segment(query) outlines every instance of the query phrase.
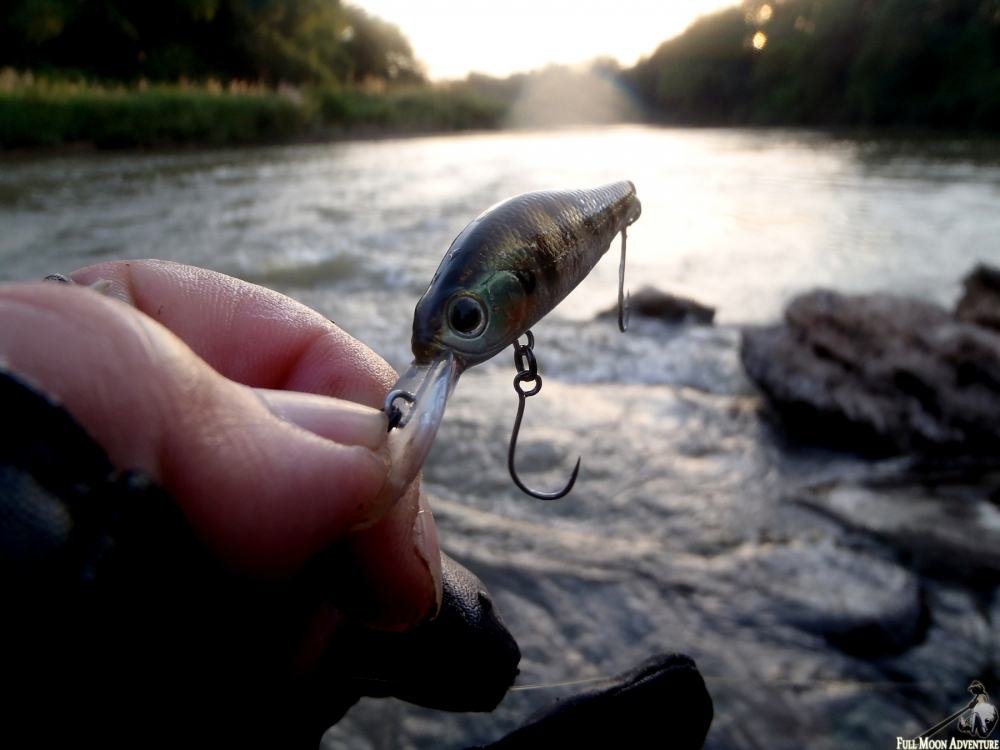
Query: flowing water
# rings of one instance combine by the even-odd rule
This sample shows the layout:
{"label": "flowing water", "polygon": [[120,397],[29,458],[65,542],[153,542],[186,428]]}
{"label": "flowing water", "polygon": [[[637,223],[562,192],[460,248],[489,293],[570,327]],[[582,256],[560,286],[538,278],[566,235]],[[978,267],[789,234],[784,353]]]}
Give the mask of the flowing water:
{"label": "flowing water", "polygon": [[[524,652],[519,683],[546,685],[621,672],[654,651],[683,651],[697,659],[717,706],[709,748],[894,747],[896,735],[912,736],[963,703],[968,681],[1000,676],[998,566],[973,552],[1000,544],[1000,514],[980,486],[870,488],[862,479],[893,474],[893,466],[789,446],[761,417],[758,399],[738,364],[739,325],[776,319],[790,295],[820,284],[846,290],[892,290],[952,305],[964,273],[977,261],[1000,263],[1000,153],[979,143],[857,141],[811,132],[626,128],[485,134],[174,154],[65,156],[0,162],[0,280],[25,280],[111,258],[156,257],[203,265],[281,290],[335,320],[401,369],[407,364],[412,309],[451,240],[469,220],[498,200],[527,190],[592,186],[623,178],[634,180],[644,214],[629,232],[628,287],[652,284],[717,307],[717,327],[678,329],[638,320],[626,336],[593,315],[616,301],[617,258],[609,258],[534,332],[545,391],[529,402],[519,452],[521,471],[534,486],[559,486],[578,454],[584,458],[576,490],[560,503],[539,503],[518,493],[505,472],[506,443],[516,404],[507,354],[463,375],[424,473],[447,550],[486,581]],[[364,700],[325,738],[328,748],[457,748],[494,739],[539,707],[577,687],[514,691],[492,715],[448,715],[389,700]],[[911,523],[913,507],[922,508],[923,525]],[[958,502],[964,510],[959,520],[947,513]]]}

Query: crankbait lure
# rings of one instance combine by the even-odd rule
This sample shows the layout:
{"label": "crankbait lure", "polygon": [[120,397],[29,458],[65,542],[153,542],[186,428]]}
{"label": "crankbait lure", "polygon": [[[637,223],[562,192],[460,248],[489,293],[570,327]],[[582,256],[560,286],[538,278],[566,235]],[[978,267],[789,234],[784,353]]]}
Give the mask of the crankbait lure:
{"label": "crankbait lure", "polygon": [[[462,371],[487,360],[513,343],[518,374],[513,382],[520,401],[510,443],[507,463],[515,484],[528,494],[541,499],[561,498],[572,489],[579,467],[579,460],[566,487],[548,494],[527,488],[518,477],[514,467],[515,448],[526,398],[541,390],[530,327],[546,315],[582,281],[602,257],[617,234],[622,235],[619,275],[619,327],[624,332],[627,324],[627,302],[624,292],[626,229],[640,217],[641,207],[632,182],[622,181],[590,190],[533,192],[509,199],[482,213],[456,237],[415,309],[412,339],[413,362],[386,397],[384,408],[388,416],[393,466],[390,480],[408,482],[424,462],[443,415],[445,404]],[[527,345],[518,341],[527,333]],[[404,413],[401,402],[410,404]]]}

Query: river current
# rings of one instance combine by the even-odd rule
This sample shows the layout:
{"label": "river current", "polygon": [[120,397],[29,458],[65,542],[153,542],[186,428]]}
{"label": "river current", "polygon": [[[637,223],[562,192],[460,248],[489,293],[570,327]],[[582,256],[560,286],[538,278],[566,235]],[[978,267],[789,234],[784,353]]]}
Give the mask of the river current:
{"label": "river current", "polygon": [[[545,390],[529,403],[518,454],[522,473],[539,487],[558,486],[579,454],[583,463],[575,492],[559,503],[539,503],[519,493],[506,475],[506,445],[516,405],[511,358],[506,353],[462,376],[424,473],[445,550],[484,579],[524,653],[518,684],[544,686],[622,672],[655,651],[684,651],[699,663],[717,708],[708,748],[893,747],[964,703],[968,681],[1000,676],[1000,571],[978,561],[961,566],[947,540],[924,545],[921,529],[899,541],[913,507],[923,509],[927,529],[949,529],[946,502],[964,502],[964,527],[982,545],[1000,545],[1000,512],[977,486],[938,489],[862,481],[892,475],[894,466],[790,445],[765,417],[738,361],[739,326],[775,320],[791,295],[819,285],[848,291],[889,290],[953,305],[963,275],[977,262],[1000,263],[1000,153],[979,143],[862,141],[807,131],[699,130],[624,126],[603,129],[479,134],[168,154],[91,154],[5,160],[0,167],[0,280],[35,279],[110,258],[155,257],[202,265],[280,290],[322,312],[402,369],[407,365],[412,309],[453,237],[482,210],[517,192],[633,180],[644,215],[629,231],[628,288],[651,284],[717,307],[717,326],[677,328],[639,319],[627,335],[594,314],[617,301],[617,246],[570,297],[533,331]],[[364,699],[325,739],[326,748],[458,748],[495,739],[540,707],[580,686],[513,691],[493,715],[449,715],[390,700]],[[867,649],[844,635],[870,628],[889,633]],[[860,515],[885,521],[874,530],[857,521]]]}

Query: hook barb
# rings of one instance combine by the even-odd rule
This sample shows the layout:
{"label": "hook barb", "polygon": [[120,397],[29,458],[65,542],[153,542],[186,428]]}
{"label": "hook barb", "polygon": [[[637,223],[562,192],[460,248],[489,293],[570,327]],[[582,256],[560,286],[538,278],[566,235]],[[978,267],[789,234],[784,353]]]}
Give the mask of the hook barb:
{"label": "hook barb", "polygon": [[[542,384],[541,377],[535,372],[526,370],[518,372],[514,379],[514,386],[519,398],[517,412],[511,434],[508,453],[508,467],[511,478],[517,487],[530,496],[542,500],[554,500],[566,496],[572,489],[577,478],[581,463],[579,456],[567,484],[562,489],[551,492],[544,492],[532,489],[525,485],[519,477],[515,468],[515,455],[517,441],[523,417],[526,398],[539,392]],[[534,383],[530,389],[525,390],[523,385]]]}
{"label": "hook barb", "polygon": [[621,332],[626,332],[628,327],[629,317],[629,308],[630,292],[628,295],[624,290],[624,283],[626,256],[626,229],[624,226],[621,231],[621,256],[619,270],[618,309],[618,325]]}

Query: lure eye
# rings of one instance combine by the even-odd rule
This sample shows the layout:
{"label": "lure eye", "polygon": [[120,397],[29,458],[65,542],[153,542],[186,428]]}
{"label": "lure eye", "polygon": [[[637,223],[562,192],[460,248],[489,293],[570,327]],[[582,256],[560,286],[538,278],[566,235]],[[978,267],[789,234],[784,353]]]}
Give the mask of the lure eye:
{"label": "lure eye", "polygon": [[474,337],[480,334],[485,327],[486,317],[484,306],[478,299],[467,295],[461,295],[453,299],[449,306],[448,315],[449,326],[456,333],[465,337]]}

